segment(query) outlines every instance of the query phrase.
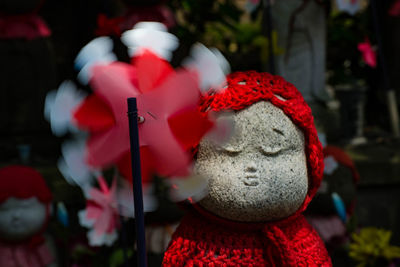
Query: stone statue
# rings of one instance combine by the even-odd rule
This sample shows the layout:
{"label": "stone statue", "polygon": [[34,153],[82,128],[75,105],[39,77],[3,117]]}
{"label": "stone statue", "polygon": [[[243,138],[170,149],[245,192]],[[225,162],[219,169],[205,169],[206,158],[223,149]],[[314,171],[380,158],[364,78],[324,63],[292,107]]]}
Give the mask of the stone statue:
{"label": "stone statue", "polygon": [[331,266],[331,261],[322,241],[316,232],[307,222],[302,214],[316,192],[322,179],[323,161],[322,148],[318,139],[310,109],[297,89],[281,77],[251,71],[234,73],[228,76],[228,86],[224,92],[206,96],[200,108],[203,112],[234,110],[235,134],[227,143],[221,144],[205,139],[199,144],[194,172],[198,175],[208,178],[208,194],[197,203],[192,203],[173,236],[164,256],[163,266]]}
{"label": "stone statue", "polygon": [[14,165],[1,168],[0,171],[0,266],[5,267],[54,267],[58,266],[55,259],[55,248],[50,237],[44,235],[49,218],[52,196],[40,173],[33,169],[25,166]]}
{"label": "stone statue", "polygon": [[307,103],[310,105],[320,102],[327,102],[332,100],[325,87],[326,41],[326,14],[325,9],[321,2],[317,0],[288,0],[284,1],[276,1],[272,7],[272,12],[273,26],[276,30],[278,34],[278,46],[283,48],[285,51],[282,55],[278,55],[276,59],[276,65],[277,75],[283,76],[289,82],[294,84],[302,94]]}

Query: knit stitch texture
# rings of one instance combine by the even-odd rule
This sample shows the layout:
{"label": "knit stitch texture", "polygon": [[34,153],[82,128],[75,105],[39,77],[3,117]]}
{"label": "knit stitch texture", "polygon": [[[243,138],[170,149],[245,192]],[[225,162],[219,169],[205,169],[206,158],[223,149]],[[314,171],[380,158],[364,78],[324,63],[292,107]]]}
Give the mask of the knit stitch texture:
{"label": "knit stitch texture", "polygon": [[174,234],[167,250],[164,255],[163,266],[175,267],[184,266],[212,266],[216,267],[243,266],[253,267],[260,266],[305,266],[309,267],[320,266],[331,266],[331,261],[322,241],[316,232],[301,214],[294,216],[282,221],[266,223],[241,223],[229,221],[221,218],[216,219],[214,215],[205,216],[204,212],[200,213],[194,211],[186,214]]}

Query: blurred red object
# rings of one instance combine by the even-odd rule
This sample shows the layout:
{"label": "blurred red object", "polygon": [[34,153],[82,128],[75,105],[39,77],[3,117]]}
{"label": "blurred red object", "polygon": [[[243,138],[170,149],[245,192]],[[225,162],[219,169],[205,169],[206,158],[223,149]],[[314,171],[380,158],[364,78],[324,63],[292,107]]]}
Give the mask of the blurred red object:
{"label": "blurred red object", "polygon": [[95,31],[95,35],[98,36],[121,36],[122,30],[121,32],[120,24],[123,22],[124,18],[122,17],[109,18],[104,14],[99,14],[97,18],[97,28]]}
{"label": "blurred red object", "polygon": [[389,10],[388,13],[391,16],[400,16],[400,0],[396,0],[392,5]]}
{"label": "blurred red object", "polygon": [[174,16],[171,10],[165,5],[159,4],[160,5],[148,6],[128,6],[126,11],[123,15],[118,17],[110,18],[103,14],[99,14],[97,20],[97,28],[94,33],[98,36],[115,36],[120,37],[123,31],[132,29],[136,23],[146,21],[150,21],[163,23],[167,28],[171,28],[176,24]]}
{"label": "blurred red object", "polygon": [[12,15],[5,15],[0,12],[0,39],[15,39],[19,38],[23,39],[30,40],[42,37],[47,37],[51,35],[51,31],[41,17],[35,13],[24,14]]}
{"label": "blurred red object", "polygon": [[368,38],[367,39],[366,37],[365,42],[361,43],[358,44],[358,49],[362,54],[363,61],[368,65],[373,68],[376,68],[377,64],[376,53],[371,44]]}

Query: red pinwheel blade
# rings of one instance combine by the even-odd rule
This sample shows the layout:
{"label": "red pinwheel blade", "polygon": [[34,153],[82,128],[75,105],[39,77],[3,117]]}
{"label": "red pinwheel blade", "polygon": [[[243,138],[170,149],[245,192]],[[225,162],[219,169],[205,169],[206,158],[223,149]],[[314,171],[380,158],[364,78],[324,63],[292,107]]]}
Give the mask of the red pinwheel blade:
{"label": "red pinwheel blade", "polygon": [[117,94],[118,92],[135,95],[139,94],[137,78],[137,69],[133,66],[129,64],[121,62],[114,62],[107,65],[96,65],[91,68],[92,76],[90,83],[94,90],[95,91],[102,91],[107,100],[113,100],[107,98],[107,96]]}
{"label": "red pinwheel blade", "polygon": [[134,65],[135,65],[137,69],[138,85],[142,93],[150,91],[154,89],[170,74],[175,70],[170,66],[168,62],[158,57],[147,49],[144,53],[139,56],[135,57],[134,61]]}
{"label": "red pinwheel blade", "polygon": [[213,124],[210,120],[195,109],[196,110],[183,110],[179,112],[172,115],[168,120],[168,122],[172,132],[184,149],[187,150],[197,145],[205,134],[207,132],[212,128]]}
{"label": "red pinwheel blade", "polygon": [[124,63],[112,63],[108,65],[99,65],[92,67],[93,77],[91,81],[91,85],[94,90],[94,94],[98,96],[113,113],[115,120],[115,125],[106,131],[96,132],[92,132],[87,143],[87,161],[91,166],[100,167],[109,166],[113,164],[125,153],[129,150],[129,133],[127,113],[127,97],[137,97],[140,93],[135,84],[136,74],[136,69],[131,65]]}
{"label": "red pinwheel blade", "polygon": [[196,108],[200,93],[197,87],[197,81],[189,72],[181,71],[172,74],[155,90],[149,92],[138,97],[138,112],[140,116],[144,117],[144,123],[139,125],[139,131],[140,143],[148,145],[153,157],[153,163],[157,170],[157,173],[163,176],[177,176],[186,175],[191,161],[188,155],[171,130],[167,120],[173,114],[186,110],[192,110]]}
{"label": "red pinwheel blade", "polygon": [[[152,165],[153,160],[152,162],[151,154],[148,147],[146,146],[142,146],[141,148],[140,146],[141,168],[142,179],[143,185],[144,185],[151,183],[152,179],[152,175],[153,176],[155,171],[153,166]],[[131,156],[129,152],[126,152],[117,163],[117,167],[121,175],[130,183],[132,183],[132,173],[131,160]]]}
{"label": "red pinwheel blade", "polygon": [[[189,155],[181,146],[177,141],[170,131],[160,134],[159,133],[158,137],[151,141],[150,151],[152,155],[153,163],[157,171],[157,173],[164,177],[185,176],[189,174],[189,169],[191,162]],[[165,130],[168,126],[162,127],[157,127],[156,132],[160,133]],[[155,136],[157,135],[153,134]]]}
{"label": "red pinwheel blade", "polygon": [[92,94],[84,100],[82,104],[77,108],[73,115],[74,120],[75,120],[78,127],[90,131],[99,131],[104,130],[111,127],[115,124],[115,120],[112,112],[104,102],[103,100],[102,100],[94,94]]}

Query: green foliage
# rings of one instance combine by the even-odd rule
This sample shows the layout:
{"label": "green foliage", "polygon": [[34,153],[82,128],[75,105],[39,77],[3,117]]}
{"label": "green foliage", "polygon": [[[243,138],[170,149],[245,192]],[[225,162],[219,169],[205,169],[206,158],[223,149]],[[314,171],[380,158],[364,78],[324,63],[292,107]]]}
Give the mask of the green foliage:
{"label": "green foliage", "polygon": [[[231,64],[233,70],[251,68],[260,68],[268,59],[268,47],[270,43],[268,39],[263,32],[262,25],[262,9],[260,9],[250,18],[242,19],[244,12],[236,5],[236,1],[228,0],[220,0],[216,1],[204,0],[200,1],[190,0],[177,1],[173,0],[169,2],[171,8],[174,10],[178,25],[172,31],[182,42],[188,46],[195,42],[200,42],[209,47],[216,47],[225,55]],[[282,49],[277,47],[277,35],[275,31],[273,35],[274,48],[275,46],[274,54],[282,53]]]}
{"label": "green foliage", "polygon": [[242,11],[234,5],[234,1],[228,0],[224,1],[206,0],[199,1],[193,0],[170,0],[168,3],[171,8],[174,12],[178,22],[178,26],[174,29],[175,33],[179,39],[191,42],[195,42],[201,39],[205,32],[206,23],[214,22],[218,22],[230,28],[232,21],[239,21]]}
{"label": "green foliage", "polygon": [[400,258],[400,247],[392,246],[389,244],[392,233],[389,231],[372,227],[367,227],[361,229],[359,233],[352,233],[352,241],[349,246],[349,256],[358,262],[358,267],[371,266],[381,266],[382,262],[386,262],[387,266],[392,260]]}
{"label": "green foliage", "polygon": [[[110,257],[109,262],[109,266],[111,267],[115,267],[122,266],[125,261],[124,255],[124,251],[121,249],[118,249],[114,250]],[[128,249],[126,257],[130,259],[133,255],[133,251],[132,249]]]}

